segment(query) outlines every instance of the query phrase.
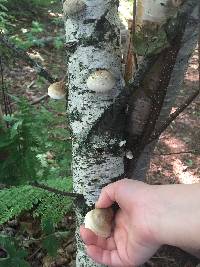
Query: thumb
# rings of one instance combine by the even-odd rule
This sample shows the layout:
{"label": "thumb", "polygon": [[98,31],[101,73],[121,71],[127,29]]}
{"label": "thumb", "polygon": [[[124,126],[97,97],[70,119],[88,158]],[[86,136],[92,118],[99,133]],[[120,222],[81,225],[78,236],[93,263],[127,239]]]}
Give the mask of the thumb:
{"label": "thumb", "polygon": [[111,206],[115,201],[116,203],[116,196],[117,184],[115,183],[113,183],[107,186],[102,189],[98,200],[95,205],[97,209],[98,208],[107,208]]}

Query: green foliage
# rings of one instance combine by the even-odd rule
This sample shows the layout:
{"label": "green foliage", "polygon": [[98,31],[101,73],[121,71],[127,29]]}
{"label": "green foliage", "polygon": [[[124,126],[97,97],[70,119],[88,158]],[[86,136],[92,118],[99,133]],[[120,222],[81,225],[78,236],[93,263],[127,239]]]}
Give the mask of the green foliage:
{"label": "green foliage", "polygon": [[60,49],[64,47],[64,41],[62,37],[56,37],[54,41],[54,46],[56,49]]}
{"label": "green foliage", "polygon": [[37,169],[41,166],[37,156],[40,151],[44,151],[43,143],[40,134],[42,134],[41,127],[42,120],[39,119],[38,116],[33,116],[37,114],[35,114],[34,110],[25,100],[21,99],[22,100],[17,100],[19,108],[19,111],[12,116],[6,116],[5,119],[10,126],[7,130],[1,133],[0,143],[0,147],[1,153],[6,153],[6,159],[0,162],[0,182],[8,184],[17,184],[26,182],[28,180],[37,179]]}
{"label": "green foliage", "polygon": [[44,44],[40,36],[44,31],[44,28],[42,24],[37,21],[32,21],[32,25],[30,29],[21,29],[23,33],[23,34],[22,38],[19,34],[11,36],[10,40],[19,47],[26,50],[35,45],[38,46],[42,47]]}
{"label": "green foliage", "polygon": [[[44,223],[43,232],[46,236],[43,238],[42,243],[43,248],[47,251],[50,256],[55,257],[57,255],[57,251],[60,245],[61,239],[57,237],[55,232],[54,225],[52,221],[48,219]],[[53,243],[53,247],[52,245]]]}
{"label": "green foliage", "polygon": [[[72,207],[72,202],[70,198],[61,196],[50,192],[27,185],[24,186],[12,187],[9,189],[4,189],[0,191],[0,197],[3,201],[0,202],[0,215],[1,213],[0,221],[0,225],[19,215],[26,211],[32,210],[33,216],[41,218],[42,227],[47,234],[51,234],[52,230],[47,223],[50,219],[53,225],[56,225]],[[66,178],[64,179],[51,179],[46,182],[47,185],[65,191],[72,191],[72,182],[70,178]]]}
{"label": "green foliage", "polygon": [[18,248],[14,239],[10,237],[2,236],[0,236],[0,246],[6,251],[7,255],[7,257],[5,258],[0,258],[0,267],[14,267],[12,266],[19,267],[30,267],[30,265],[24,258],[28,257],[27,256],[27,254],[25,250]]}
{"label": "green foliage", "polygon": [[28,9],[26,10],[33,8],[43,7],[48,6],[51,4],[55,3],[58,0],[19,0],[6,0],[7,4],[6,6],[10,9],[16,10],[19,9]]}
{"label": "green foliage", "polygon": [[17,184],[32,179],[36,179],[36,171],[39,166],[39,161],[37,157],[38,152],[37,151],[42,144],[40,139],[38,135],[38,131],[40,130],[40,122],[38,125],[36,119],[33,115],[31,107],[24,100],[20,100],[18,103],[20,111],[13,116],[6,116],[5,119],[10,126],[7,130],[1,133],[0,144],[0,149],[2,154],[3,152],[6,156],[6,159],[0,162],[0,182],[8,184]]}
{"label": "green foliage", "polygon": [[6,26],[8,22],[8,13],[7,15],[8,10],[5,5],[7,2],[7,0],[0,0],[0,32],[3,31],[5,31]]}
{"label": "green foliage", "polygon": [[[10,39],[12,42],[20,48],[26,50],[34,46],[41,47],[43,47],[45,44],[45,40],[49,40],[44,38],[43,34],[45,30],[44,25],[40,23],[37,21],[33,21],[30,29],[21,29],[23,35],[16,34],[11,36]],[[53,38],[53,44],[56,49],[60,49],[64,47],[64,39],[62,36],[58,36]]]}
{"label": "green foliage", "polygon": [[49,235],[43,240],[42,244],[43,248],[47,251],[50,256],[55,257],[56,257],[58,248],[60,247],[60,241],[57,237],[56,239],[55,233],[54,235]]}
{"label": "green foliage", "polygon": [[[69,133],[64,126],[66,118],[63,116],[58,117],[52,112],[43,107],[36,109],[23,99],[19,100],[17,98],[17,102],[19,111],[12,116],[6,116],[5,119],[9,124],[11,126],[7,130],[0,133],[0,152],[5,155],[5,160],[0,161],[0,182],[11,185],[16,185],[25,183],[30,180],[40,179],[44,180],[44,176],[47,179],[56,178],[60,178],[68,176],[70,174],[71,154],[71,143],[69,140]],[[59,110],[56,104],[50,103],[48,108],[54,111],[55,109]],[[57,127],[62,123],[64,127]],[[65,105],[61,105],[63,110]]]}
{"label": "green foliage", "polygon": [[[40,219],[43,232],[41,239],[41,244],[48,254],[54,257],[56,254],[62,240],[68,236],[69,232],[56,232],[55,227],[62,219],[67,212],[71,210],[73,201],[69,198],[27,185],[27,181],[31,178],[36,179],[49,186],[64,191],[72,191],[72,180],[68,176],[70,172],[71,158],[71,142],[69,141],[70,133],[66,130],[65,103],[60,102],[50,101],[46,108],[42,107],[36,108],[23,99],[19,99],[15,98],[18,106],[18,111],[12,116],[6,116],[5,119],[11,127],[1,132],[0,141],[0,153],[4,152],[7,157],[5,161],[0,161],[0,181],[9,184],[26,184],[0,190],[0,206],[0,224],[3,224],[12,219],[28,211],[32,213],[32,216]],[[15,255],[0,261],[0,267],[3,266],[28,266],[17,250]],[[27,160],[27,164],[23,163]],[[15,260],[15,265],[12,264]]]}

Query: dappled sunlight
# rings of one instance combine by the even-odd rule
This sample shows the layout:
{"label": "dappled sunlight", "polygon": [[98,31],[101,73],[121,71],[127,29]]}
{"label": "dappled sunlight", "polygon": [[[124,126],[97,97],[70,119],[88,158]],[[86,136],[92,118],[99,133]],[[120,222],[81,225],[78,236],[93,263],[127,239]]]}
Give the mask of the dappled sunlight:
{"label": "dappled sunlight", "polygon": [[166,146],[168,147],[169,151],[178,152],[178,151],[182,151],[187,149],[187,145],[184,141],[179,138],[178,138],[175,136],[170,136],[166,139],[162,140],[162,143]]}
{"label": "dappled sunlight", "polygon": [[119,7],[118,9],[119,13],[120,19],[123,25],[127,28],[128,28],[128,20],[132,19],[132,9],[129,1],[125,0],[120,0]]}
{"label": "dappled sunlight", "polygon": [[188,166],[183,163],[180,159],[175,159],[172,164],[173,165],[173,169],[174,173],[178,179],[180,183],[187,184],[199,183],[200,181],[200,177],[197,177],[199,176],[193,174],[192,172],[188,170]]}
{"label": "dappled sunlight", "polygon": [[40,60],[38,61],[44,62],[45,61],[43,57],[42,58],[41,53],[37,52],[39,51],[32,50],[32,52],[27,52],[27,53],[31,59],[36,60]]}
{"label": "dappled sunlight", "polygon": [[198,48],[198,44],[194,52],[192,57],[190,58],[189,62],[189,66],[187,71],[185,75],[185,80],[186,84],[188,82],[199,82],[199,70],[198,72],[199,65],[199,61]]}

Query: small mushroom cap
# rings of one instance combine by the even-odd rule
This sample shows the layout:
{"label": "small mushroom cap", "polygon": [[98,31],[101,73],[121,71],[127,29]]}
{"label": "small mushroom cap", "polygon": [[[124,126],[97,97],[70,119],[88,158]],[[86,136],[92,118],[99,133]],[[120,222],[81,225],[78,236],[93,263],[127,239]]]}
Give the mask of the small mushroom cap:
{"label": "small mushroom cap", "polygon": [[65,98],[66,93],[65,90],[65,83],[62,81],[58,82],[56,82],[50,85],[48,89],[48,94],[52,99],[59,100]]}
{"label": "small mushroom cap", "polygon": [[65,15],[70,16],[76,15],[77,14],[81,12],[85,9],[86,5],[84,1],[82,0],[66,0],[63,5],[63,10]]}
{"label": "small mushroom cap", "polygon": [[100,209],[96,208],[87,213],[85,217],[85,228],[87,228],[94,232],[95,234],[104,238],[106,238],[110,237],[112,228],[113,211],[112,208]]}
{"label": "small mushroom cap", "polygon": [[133,153],[131,151],[127,151],[126,154],[126,158],[131,160],[132,158],[133,160]]}
{"label": "small mushroom cap", "polygon": [[104,70],[98,70],[91,74],[87,80],[87,86],[89,90],[102,93],[105,92],[109,91],[115,86],[116,80],[112,73],[110,71]]}

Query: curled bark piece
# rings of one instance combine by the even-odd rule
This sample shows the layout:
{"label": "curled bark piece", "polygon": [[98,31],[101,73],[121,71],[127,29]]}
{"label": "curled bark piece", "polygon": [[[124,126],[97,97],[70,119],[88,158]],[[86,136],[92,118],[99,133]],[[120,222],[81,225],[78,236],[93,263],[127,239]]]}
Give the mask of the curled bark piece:
{"label": "curled bark piece", "polygon": [[106,238],[110,237],[112,228],[113,211],[112,208],[109,208],[105,209],[94,209],[87,213],[85,217],[85,228],[87,228],[94,232],[95,234],[104,238]]}

